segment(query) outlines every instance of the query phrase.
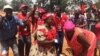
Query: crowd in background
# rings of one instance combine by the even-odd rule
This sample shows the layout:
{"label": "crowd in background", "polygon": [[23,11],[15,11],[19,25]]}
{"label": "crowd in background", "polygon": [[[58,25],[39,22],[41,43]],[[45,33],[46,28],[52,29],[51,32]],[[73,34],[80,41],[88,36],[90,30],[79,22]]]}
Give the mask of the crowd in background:
{"label": "crowd in background", "polygon": [[[74,7],[76,8],[71,8],[71,4],[69,5],[65,5],[67,6],[63,9],[66,9],[65,11],[62,10],[63,8],[59,5],[54,5],[52,10],[51,7],[42,7],[38,6],[38,3],[36,3],[33,8],[29,10],[29,7],[25,4],[22,4],[19,9],[19,11],[17,15],[13,15],[13,8],[9,5],[5,5],[3,9],[4,13],[5,11],[5,16],[0,16],[0,41],[2,48],[1,53],[3,56],[7,56],[9,48],[10,46],[14,54],[14,56],[59,56],[64,55],[62,56],[66,56],[69,54],[63,53],[63,44],[66,38],[67,43],[66,44],[68,43],[69,48],[65,47],[66,51],[71,52],[72,55],[75,56],[96,56],[96,52],[98,48],[99,52],[99,56],[100,54],[100,34],[100,18],[100,9],[99,9],[94,5],[96,4],[91,4],[89,8],[84,4],[77,6]],[[18,39],[18,43],[16,39],[16,38]],[[16,37],[16,33],[18,36]],[[32,39],[33,37],[33,41]],[[28,12],[29,11],[29,14]]]}

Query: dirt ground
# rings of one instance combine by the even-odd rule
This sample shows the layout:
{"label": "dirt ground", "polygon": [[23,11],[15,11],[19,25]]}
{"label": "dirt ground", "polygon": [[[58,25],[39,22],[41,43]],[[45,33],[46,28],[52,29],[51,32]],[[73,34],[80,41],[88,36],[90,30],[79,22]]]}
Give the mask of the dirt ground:
{"label": "dirt ground", "polygon": [[[70,54],[67,50],[66,52],[66,48],[70,48],[69,47],[65,39],[64,38],[63,49],[62,47],[63,51],[62,51],[64,55],[65,56],[73,56],[71,52]],[[12,50],[10,48],[9,52],[9,56],[13,56]],[[99,56],[98,53],[100,52],[97,52],[97,56]],[[30,53],[32,53],[31,51]],[[33,42],[33,41],[32,40],[32,42]]]}
{"label": "dirt ground", "polygon": [[[72,54],[68,54],[70,53],[66,51],[66,48],[68,48],[67,42],[65,41],[64,40],[63,49],[63,53],[68,56],[72,56]],[[9,56],[13,56],[13,53],[10,47],[9,50],[10,48],[9,52]],[[32,53],[31,51],[30,53]]]}

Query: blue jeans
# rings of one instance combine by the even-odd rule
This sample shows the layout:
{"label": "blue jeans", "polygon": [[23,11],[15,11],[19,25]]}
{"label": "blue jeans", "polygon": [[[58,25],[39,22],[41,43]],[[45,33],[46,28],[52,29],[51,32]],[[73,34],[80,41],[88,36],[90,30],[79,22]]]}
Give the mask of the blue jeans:
{"label": "blue jeans", "polygon": [[57,32],[58,34],[58,38],[57,36],[58,42],[56,45],[57,52],[57,56],[61,56],[60,55],[62,52],[63,40],[64,36],[64,32],[63,31],[59,31]]}
{"label": "blue jeans", "polygon": [[[8,56],[8,52],[10,46],[14,54],[14,56],[19,56],[18,47],[17,42],[15,38],[12,39],[10,39],[5,41],[1,41],[1,43],[2,49],[6,49],[5,50],[7,53],[7,54],[4,55]],[[3,53],[3,50],[2,51]]]}

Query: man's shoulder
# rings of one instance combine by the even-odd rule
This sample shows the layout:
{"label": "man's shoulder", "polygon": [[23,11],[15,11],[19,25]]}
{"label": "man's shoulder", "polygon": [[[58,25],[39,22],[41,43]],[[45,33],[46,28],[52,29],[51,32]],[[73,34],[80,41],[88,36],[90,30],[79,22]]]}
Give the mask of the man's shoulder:
{"label": "man's shoulder", "polygon": [[14,20],[18,20],[18,17],[16,16],[12,16]]}

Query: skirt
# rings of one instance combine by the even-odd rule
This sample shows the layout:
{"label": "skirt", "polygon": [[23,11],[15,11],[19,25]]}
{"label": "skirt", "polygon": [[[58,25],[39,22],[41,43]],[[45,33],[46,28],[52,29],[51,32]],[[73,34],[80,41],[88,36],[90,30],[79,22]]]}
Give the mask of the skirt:
{"label": "skirt", "polygon": [[56,50],[55,46],[53,46],[49,48],[44,47],[40,46],[37,44],[33,45],[31,46],[33,47],[31,47],[29,56],[57,56],[56,53],[57,53]]}

